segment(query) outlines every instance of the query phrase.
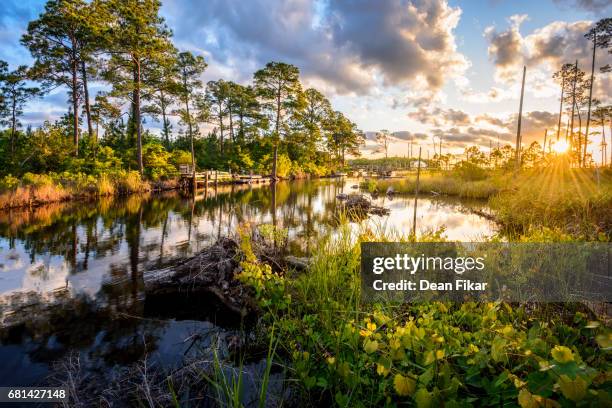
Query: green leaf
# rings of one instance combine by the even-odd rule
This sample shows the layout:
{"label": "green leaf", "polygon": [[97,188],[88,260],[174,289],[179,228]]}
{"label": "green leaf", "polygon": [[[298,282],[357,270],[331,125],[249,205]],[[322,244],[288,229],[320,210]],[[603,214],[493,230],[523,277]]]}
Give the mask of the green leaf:
{"label": "green leaf", "polygon": [[429,408],[433,405],[433,401],[432,394],[428,392],[426,388],[420,388],[416,393],[414,398],[418,408]]}
{"label": "green leaf", "polygon": [[496,336],[492,342],[491,347],[491,356],[494,361],[507,363],[508,361],[506,350],[507,341],[503,337]]}
{"label": "green leaf", "polygon": [[558,382],[559,388],[564,396],[572,401],[577,402],[581,400],[585,397],[588,384],[582,377],[578,376],[574,379],[570,379],[567,375],[560,375]]}

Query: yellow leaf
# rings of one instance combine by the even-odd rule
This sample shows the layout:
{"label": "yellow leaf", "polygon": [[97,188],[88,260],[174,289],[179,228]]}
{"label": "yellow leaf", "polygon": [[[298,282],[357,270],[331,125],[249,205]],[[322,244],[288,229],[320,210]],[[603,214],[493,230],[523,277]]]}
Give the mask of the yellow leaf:
{"label": "yellow leaf", "polygon": [[364,343],[364,350],[369,354],[373,353],[378,350],[378,342],[376,341],[372,341],[366,340]]}
{"label": "yellow leaf", "polygon": [[424,362],[423,360],[423,365],[426,366],[432,364],[435,360],[434,352],[432,351],[428,351],[425,355]]}
{"label": "yellow leaf", "polygon": [[507,361],[506,346],[506,340],[498,336],[496,336],[492,342],[491,347],[491,356],[494,361],[498,362]]}
{"label": "yellow leaf", "polygon": [[596,340],[599,345],[602,349],[607,349],[612,348],[612,331],[608,332],[609,333],[598,335],[596,336]]}
{"label": "yellow leaf", "polygon": [[518,397],[518,401],[519,405],[523,408],[535,408],[539,407],[539,405],[536,399],[527,389],[522,389],[519,393]]}
{"label": "yellow leaf", "polygon": [[555,346],[552,351],[551,354],[554,360],[558,362],[559,363],[566,363],[574,360],[574,357],[572,352],[568,347],[562,346]]}
{"label": "yellow leaf", "polygon": [[570,379],[567,375],[563,374],[559,378],[558,384],[561,391],[564,396],[569,399],[575,402],[582,400],[585,397],[588,384],[584,379],[579,376],[577,376],[574,380]]}
{"label": "yellow leaf", "polygon": [[406,396],[411,395],[414,393],[416,386],[415,380],[409,377],[405,377],[400,374],[396,374],[393,382],[395,390],[399,396]]}

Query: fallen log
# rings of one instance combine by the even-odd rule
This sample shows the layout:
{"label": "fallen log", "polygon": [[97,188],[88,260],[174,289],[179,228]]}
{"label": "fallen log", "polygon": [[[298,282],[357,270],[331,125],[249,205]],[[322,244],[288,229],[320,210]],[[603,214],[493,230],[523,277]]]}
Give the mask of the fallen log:
{"label": "fallen log", "polygon": [[311,260],[309,258],[292,256],[287,256],[284,258],[287,265],[299,271],[307,270],[309,268]]}
{"label": "fallen log", "polygon": [[143,277],[145,294],[167,294],[177,292],[200,293],[208,293],[213,295],[229,309],[243,316],[256,312],[257,307],[253,297],[253,292],[251,288],[246,286],[235,277],[240,270],[239,261],[239,246],[233,239],[223,238],[212,246],[205,249],[198,254],[176,266],[145,273]]}

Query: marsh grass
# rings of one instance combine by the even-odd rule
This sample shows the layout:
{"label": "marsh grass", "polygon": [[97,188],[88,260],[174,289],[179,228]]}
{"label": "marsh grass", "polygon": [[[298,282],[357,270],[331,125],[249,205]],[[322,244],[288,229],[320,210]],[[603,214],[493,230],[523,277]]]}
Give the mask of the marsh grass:
{"label": "marsh grass", "polygon": [[612,235],[612,173],[603,171],[598,174],[596,170],[588,169],[571,169],[559,166],[548,168],[538,171],[533,170],[525,173],[513,181],[509,189],[490,198],[489,204],[495,213],[496,218],[506,233],[515,236],[528,233],[533,229],[545,228],[557,229],[573,236],[589,240],[609,240]]}
{"label": "marsh grass", "polygon": [[[584,239],[595,240],[609,240],[612,233],[612,172],[608,170],[570,168],[566,163],[556,162],[546,167],[513,172],[490,171],[483,179],[473,180],[466,178],[459,172],[442,173],[436,172],[422,174],[420,190],[424,195],[433,194],[456,196],[466,198],[487,199],[496,220],[500,225],[504,234],[514,238],[527,233],[531,230],[543,228],[556,229]],[[362,184],[362,188],[370,192],[384,193],[390,189],[399,194],[414,194],[416,187],[416,176],[399,179],[368,180]]]}
{"label": "marsh grass", "polygon": [[[151,190],[151,186],[148,181],[142,179],[137,171],[118,171],[113,173],[103,173],[97,176],[83,174],[63,173],[59,174],[53,173],[46,175],[27,173],[19,180],[11,176],[7,176],[0,181],[0,209],[37,206],[43,204],[52,203],[81,198],[109,196],[120,194],[142,193]],[[174,187],[174,184],[166,184],[168,188]]]}
{"label": "marsh grass", "polygon": [[[458,174],[435,172],[427,172],[420,175],[420,192],[424,194],[436,194],[454,196],[465,198],[477,198],[486,199],[503,190],[506,178],[510,176],[497,173],[485,179],[479,180],[468,180],[461,178]],[[392,179],[370,180],[361,185],[370,192],[377,192],[383,194],[390,189],[399,194],[414,194],[416,190],[416,175],[411,175],[400,179]]]}

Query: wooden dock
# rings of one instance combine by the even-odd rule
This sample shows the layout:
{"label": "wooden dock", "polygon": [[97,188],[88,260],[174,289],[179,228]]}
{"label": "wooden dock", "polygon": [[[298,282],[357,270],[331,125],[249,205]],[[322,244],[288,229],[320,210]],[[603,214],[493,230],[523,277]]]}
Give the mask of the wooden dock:
{"label": "wooden dock", "polygon": [[271,181],[271,177],[251,174],[247,175],[233,174],[229,172],[214,170],[207,170],[194,173],[190,165],[181,165],[179,169],[180,173],[180,185],[184,188],[205,188],[210,185],[227,184],[254,184],[267,183]]}

